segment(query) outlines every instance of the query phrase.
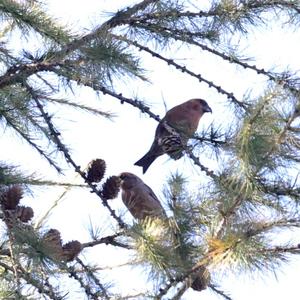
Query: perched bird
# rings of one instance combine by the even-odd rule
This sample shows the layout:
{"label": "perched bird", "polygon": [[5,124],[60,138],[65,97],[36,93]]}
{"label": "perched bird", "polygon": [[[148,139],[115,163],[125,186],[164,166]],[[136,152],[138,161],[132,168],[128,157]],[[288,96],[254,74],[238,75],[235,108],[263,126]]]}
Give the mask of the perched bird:
{"label": "perched bird", "polygon": [[119,175],[119,177],[121,180],[122,199],[125,205],[135,219],[142,220],[148,217],[156,217],[163,218],[167,216],[160,202],[150,187],[145,184],[140,178],[133,174],[128,172],[124,172]]}
{"label": "perched bird", "polygon": [[206,101],[201,99],[191,99],[170,109],[159,123],[155,132],[155,137],[150,149],[142,158],[135,163],[135,165],[143,167],[143,172],[144,174],[156,158],[164,154],[168,154],[172,158],[176,160],[183,156],[183,151],[186,146],[188,141],[193,135],[197,129],[199,121],[204,113],[212,111]]}
{"label": "perched bird", "polygon": [[[167,218],[165,211],[160,202],[150,187],[143,182],[140,178],[133,174],[128,172],[124,172],[119,175],[121,181],[122,199],[125,205],[128,209],[134,218],[139,220],[143,220],[148,217],[154,217],[163,220]],[[209,275],[208,271],[205,267],[201,267],[196,273],[191,275],[190,281],[190,285],[193,290],[200,291],[206,289],[209,282]],[[165,239],[168,239],[167,235]]]}

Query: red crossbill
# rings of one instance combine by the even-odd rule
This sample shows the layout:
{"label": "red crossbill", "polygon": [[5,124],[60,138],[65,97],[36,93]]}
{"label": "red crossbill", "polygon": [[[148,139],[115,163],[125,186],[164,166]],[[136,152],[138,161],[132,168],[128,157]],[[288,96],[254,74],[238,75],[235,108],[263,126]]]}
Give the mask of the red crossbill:
{"label": "red crossbill", "polygon": [[143,167],[143,172],[144,174],[156,158],[164,154],[168,154],[172,158],[176,160],[183,156],[183,151],[186,146],[188,141],[193,135],[197,129],[200,120],[203,114],[207,112],[213,112],[205,100],[199,99],[191,99],[170,109],[159,123],[155,132],[155,137],[150,149],[142,158],[135,163],[135,165]]}

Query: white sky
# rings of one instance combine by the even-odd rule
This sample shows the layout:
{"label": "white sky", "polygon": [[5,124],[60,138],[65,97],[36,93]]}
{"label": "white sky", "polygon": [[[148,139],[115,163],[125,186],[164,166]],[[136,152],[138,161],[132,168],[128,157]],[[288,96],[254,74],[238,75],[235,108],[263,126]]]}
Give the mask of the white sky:
{"label": "white sky", "polygon": [[[94,158],[104,158],[108,164],[107,175],[112,175],[127,171],[137,174],[160,196],[163,183],[170,173],[180,169],[194,184],[203,181],[201,173],[186,158],[175,162],[163,157],[156,160],[143,177],[139,167],[133,166],[134,162],[146,152],[152,141],[156,123],[133,107],[120,105],[116,99],[100,96],[100,101],[88,88],[84,88],[75,95],[81,103],[94,104],[101,109],[115,112],[119,115],[113,122],[86,114],[59,109],[55,109],[57,121],[59,123],[64,141],[71,146],[73,159],[83,167]],[[136,81],[120,83],[118,91],[129,97],[136,95],[152,105],[152,111],[162,116],[165,110],[162,100],[166,102],[168,108],[194,97],[202,97],[208,101],[213,110],[213,114],[204,116],[199,126],[205,126],[213,121],[225,122],[231,117],[223,113],[225,98],[206,86],[145,54],[143,58],[145,68],[152,71],[148,74],[153,84],[146,84]],[[300,259],[283,268],[275,280],[275,276],[266,276],[262,279],[233,276],[228,275],[224,276],[222,288],[236,300],[264,299],[281,300],[285,298],[292,300],[300,299],[297,284],[299,280]],[[54,211],[48,223],[49,228],[56,228],[60,230],[65,241],[77,239],[83,242],[90,240],[86,230],[89,218],[96,224],[104,226],[107,214],[100,204],[99,199],[88,192],[77,190],[70,191],[58,210]],[[249,37],[247,41],[241,41],[246,54],[253,56],[254,52],[258,59],[257,65],[268,69],[274,66],[292,66],[296,70],[300,70],[300,36],[299,32],[287,33],[284,28],[274,26],[270,32],[261,31]],[[252,87],[259,87],[256,73],[249,71],[239,70],[233,65],[229,65],[198,50],[179,49],[177,53],[169,53],[169,57],[179,58],[192,69],[226,88],[240,98],[246,90]],[[49,8],[53,15],[61,18],[61,22],[70,24],[72,28],[79,30],[78,25],[88,29],[101,22],[105,12],[111,12],[136,1],[103,1],[87,0],[83,1],[59,0],[50,0]],[[19,164],[30,171],[38,170],[46,178],[50,177],[55,178],[56,174],[30,147],[5,132],[0,132],[5,149],[0,149],[2,159]],[[37,189],[35,196],[24,201],[33,207],[37,217],[45,211],[63,190],[59,189],[45,193],[45,189]],[[96,247],[83,253],[88,257],[90,252],[96,261],[100,260],[102,265],[112,262],[116,263],[124,261],[119,249],[105,249],[105,247]],[[189,290],[182,299],[190,300],[197,299],[214,300],[220,298],[209,291],[199,293]],[[125,212],[120,199],[113,201],[112,206]],[[120,278],[128,278],[128,270],[118,271]],[[75,176],[71,170],[65,180],[74,180]],[[128,281],[122,281],[121,285],[126,291],[129,287]],[[14,156],[6,149],[15,149],[19,157]],[[72,299],[80,299],[82,297],[74,295]],[[215,163],[206,158],[205,163]],[[132,219],[127,213],[128,220]],[[137,282],[138,278],[130,281]],[[112,254],[109,258],[108,251]]]}

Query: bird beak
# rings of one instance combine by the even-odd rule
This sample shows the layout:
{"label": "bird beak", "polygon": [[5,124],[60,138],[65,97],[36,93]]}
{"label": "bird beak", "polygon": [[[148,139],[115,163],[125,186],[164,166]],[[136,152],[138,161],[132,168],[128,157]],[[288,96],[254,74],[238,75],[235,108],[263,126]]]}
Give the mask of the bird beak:
{"label": "bird beak", "polygon": [[203,110],[204,112],[208,112],[212,113],[212,110],[208,105],[204,107]]}

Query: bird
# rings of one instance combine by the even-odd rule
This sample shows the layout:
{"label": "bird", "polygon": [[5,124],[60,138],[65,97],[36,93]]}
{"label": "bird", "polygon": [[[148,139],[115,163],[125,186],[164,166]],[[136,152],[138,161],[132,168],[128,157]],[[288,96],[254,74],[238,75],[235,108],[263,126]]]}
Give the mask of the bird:
{"label": "bird", "polygon": [[[157,197],[151,188],[147,185],[137,176],[131,173],[127,172],[122,172],[118,177],[120,178],[121,196],[123,202],[128,209],[132,216],[137,220],[142,221],[148,218],[156,218],[160,220],[167,220],[167,216],[165,211]],[[209,281],[209,273],[205,267],[201,267],[196,273],[191,276],[191,280],[190,284],[191,288],[196,291],[200,291],[205,290],[207,286]]]}
{"label": "bird", "polygon": [[198,99],[191,99],[170,109],[161,120],[156,128],[154,140],[148,152],[134,164],[143,168],[143,174],[146,172],[155,159],[164,154],[168,154],[173,159],[177,160],[183,156],[183,151],[186,146],[188,141],[196,131],[200,120],[204,113],[208,112],[212,113],[212,110],[205,100],[196,98]]}
{"label": "bird", "polygon": [[137,176],[128,172],[124,172],[119,175],[120,181],[121,179],[120,186],[122,191],[121,196],[123,202],[130,212],[135,219],[142,220],[146,219],[148,217],[166,218],[166,213],[160,202],[155,194],[151,188],[147,185]]}

